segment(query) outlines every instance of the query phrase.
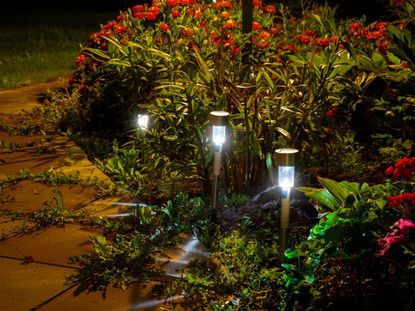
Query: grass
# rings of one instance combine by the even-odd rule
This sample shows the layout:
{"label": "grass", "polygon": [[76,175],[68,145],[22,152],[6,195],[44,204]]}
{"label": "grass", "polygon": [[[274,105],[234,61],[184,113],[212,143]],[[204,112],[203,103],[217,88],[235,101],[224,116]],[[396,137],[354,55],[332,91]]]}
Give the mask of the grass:
{"label": "grass", "polygon": [[45,82],[64,77],[69,77],[76,68],[75,59],[79,53],[81,44],[85,43],[91,33],[99,30],[100,25],[115,17],[118,12],[87,12],[65,11],[20,12],[14,11],[0,11],[0,89],[8,88],[40,82]]}

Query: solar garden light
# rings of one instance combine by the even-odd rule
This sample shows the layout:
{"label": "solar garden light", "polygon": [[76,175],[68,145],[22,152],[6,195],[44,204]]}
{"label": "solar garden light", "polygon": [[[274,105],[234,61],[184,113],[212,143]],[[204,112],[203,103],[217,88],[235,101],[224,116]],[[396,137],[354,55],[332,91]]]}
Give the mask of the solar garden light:
{"label": "solar garden light", "polygon": [[226,128],[228,120],[229,113],[225,111],[214,111],[210,113],[210,123],[212,126],[212,139],[215,146],[213,173],[212,201],[212,218],[215,219],[217,200],[217,191],[218,177],[220,176],[221,166],[221,158],[222,146],[226,140]]}
{"label": "solar garden light", "polygon": [[293,186],[294,188],[294,181],[295,167],[294,165],[295,155],[298,151],[297,149],[287,148],[283,148],[275,150],[275,157],[278,164],[278,185],[281,189],[281,195],[282,193],[281,201],[280,224],[280,261],[284,261],[284,253],[286,249],[287,241],[287,233],[289,225],[289,209],[290,191]]}
{"label": "solar garden light", "polygon": [[148,130],[149,124],[149,115],[147,114],[143,111],[142,111],[138,113],[137,120],[137,125],[139,130],[144,130],[142,131]]}

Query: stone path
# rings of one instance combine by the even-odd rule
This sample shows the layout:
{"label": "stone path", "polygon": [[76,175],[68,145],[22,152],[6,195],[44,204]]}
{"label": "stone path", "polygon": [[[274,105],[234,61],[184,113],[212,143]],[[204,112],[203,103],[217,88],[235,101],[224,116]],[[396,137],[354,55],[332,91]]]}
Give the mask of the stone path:
{"label": "stone path", "polygon": [[[14,213],[33,212],[48,204],[52,204],[59,195],[62,199],[62,208],[69,210],[85,210],[103,217],[133,212],[131,205],[118,204],[129,198],[121,194],[100,199],[97,187],[76,184],[58,183],[54,186],[36,179],[34,175],[48,172],[52,174],[79,174],[80,178],[95,178],[110,185],[111,180],[90,162],[82,150],[65,135],[47,131],[30,136],[17,133],[11,130],[18,120],[35,108],[40,107],[39,96],[46,90],[65,86],[65,82],[54,82],[29,86],[11,90],[0,91],[0,262],[0,310],[80,310],[168,310],[172,307],[153,290],[159,282],[133,283],[125,291],[109,287],[105,298],[98,292],[84,292],[67,283],[66,278],[79,268],[68,260],[70,256],[80,255],[93,250],[88,238],[102,233],[97,230],[89,230],[76,223],[59,226],[48,226],[39,230],[32,221],[16,218]],[[162,258],[157,258],[157,262],[170,277],[180,276],[179,270],[192,259],[206,257],[198,241],[188,235],[183,240],[183,247],[170,249]],[[14,178],[14,182],[1,183],[7,179]],[[32,177],[25,176],[24,169],[31,173]],[[168,300],[177,300],[181,297],[172,297]]]}

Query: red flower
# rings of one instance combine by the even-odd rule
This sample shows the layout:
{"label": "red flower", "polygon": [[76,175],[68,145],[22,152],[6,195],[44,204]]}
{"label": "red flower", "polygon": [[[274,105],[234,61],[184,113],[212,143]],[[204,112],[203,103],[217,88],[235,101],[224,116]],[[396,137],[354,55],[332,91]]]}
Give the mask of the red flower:
{"label": "red flower", "polygon": [[252,0],[253,6],[260,7],[262,7],[262,2],[259,0]]}
{"label": "red flower", "polygon": [[379,42],[378,44],[378,48],[381,53],[386,54],[387,51],[389,47],[389,44],[386,42]]}
{"label": "red flower", "polygon": [[336,116],[337,112],[337,107],[330,107],[325,113],[328,117],[332,118]]}
{"label": "red flower", "polygon": [[326,38],[322,39],[324,38],[319,38],[315,40],[315,44],[321,46],[328,46],[330,42],[329,39]]}
{"label": "red flower", "polygon": [[230,1],[224,0],[220,0],[216,2],[215,7],[216,8],[230,8],[232,7],[232,3]]}
{"label": "red flower", "polygon": [[273,34],[277,34],[279,32],[278,28],[274,27],[271,27],[271,31]]}
{"label": "red flower", "polygon": [[258,30],[262,28],[261,24],[255,21],[254,22],[253,20],[252,25],[253,30]]}
{"label": "red flower", "polygon": [[393,179],[396,180],[405,179],[403,180],[408,180],[412,179],[412,178],[415,173],[415,157],[410,158],[404,157],[396,163],[395,164],[395,170],[393,174]]}
{"label": "red flower", "polygon": [[301,43],[306,44],[310,43],[311,42],[313,38],[311,36],[305,35],[299,35],[298,38]]}
{"label": "red flower", "polygon": [[134,13],[137,12],[141,12],[145,11],[145,7],[142,5],[137,5],[133,7],[133,11]]}
{"label": "red flower", "polygon": [[153,6],[149,8],[148,9],[146,13],[146,18],[149,20],[155,20],[160,11],[160,8],[156,6]]}
{"label": "red flower", "polygon": [[271,5],[266,5],[264,9],[265,11],[266,12],[270,14],[275,14],[276,12],[277,11],[275,6],[270,4]]}
{"label": "red flower", "polygon": [[166,31],[170,30],[170,26],[167,24],[163,23],[160,25],[160,29],[165,32],[168,32]]}
{"label": "red flower", "polygon": [[330,36],[330,41],[335,43],[339,40],[337,36],[332,36],[331,38]]}
{"label": "red flower", "polygon": [[271,38],[271,34],[267,31],[261,31],[259,34],[259,38],[265,40],[267,40]]}
{"label": "red flower", "polygon": [[181,16],[181,12],[177,9],[173,9],[171,13],[173,18],[177,18]]}
{"label": "red flower", "polygon": [[290,52],[294,51],[294,46],[291,44],[289,44],[281,48],[285,51],[290,51]]}
{"label": "red flower", "polygon": [[354,36],[358,36],[359,34],[359,30],[363,30],[364,32],[364,29],[360,29],[363,27],[361,25],[357,23],[353,23],[350,27],[349,32]]}
{"label": "red flower", "polygon": [[228,11],[222,11],[220,14],[220,16],[226,19],[228,19],[232,16],[231,15]]}
{"label": "red flower", "polygon": [[236,21],[232,19],[228,19],[223,25],[222,28],[229,29],[233,29],[237,27],[237,23]]}
{"label": "red flower", "polygon": [[394,196],[388,196],[388,207],[396,207],[404,204],[407,203],[410,205],[415,205],[415,192],[413,193],[404,193]]}
{"label": "red flower", "polygon": [[380,32],[378,31],[374,31],[372,32],[368,32],[366,36],[367,39],[372,40],[376,40],[382,37],[384,35]]}
{"label": "red flower", "polygon": [[174,7],[178,5],[179,3],[179,1],[177,0],[166,0],[166,2],[167,6],[172,7]]}
{"label": "red flower", "polygon": [[240,48],[239,47],[235,45],[232,45],[229,47],[234,54],[236,54],[240,52]]}
{"label": "red flower", "polygon": [[143,12],[137,12],[133,13],[133,16],[138,19],[143,19],[145,17],[145,13]]}
{"label": "red flower", "polygon": [[80,54],[76,59],[76,61],[75,61],[78,67],[81,67],[85,61],[86,60],[86,56],[84,54]]}
{"label": "red flower", "polygon": [[189,37],[195,34],[195,31],[193,29],[189,28],[184,28],[182,31],[182,35],[185,37]]}
{"label": "red flower", "polygon": [[361,25],[357,23],[353,23],[350,28],[350,32],[354,32],[361,28],[362,27]]}
{"label": "red flower", "polygon": [[305,30],[303,34],[307,36],[313,36],[314,34],[315,33],[311,30]]}
{"label": "red flower", "polygon": [[385,171],[385,175],[389,176],[387,175],[392,175],[394,171],[394,168],[395,167],[392,166],[388,167]]}

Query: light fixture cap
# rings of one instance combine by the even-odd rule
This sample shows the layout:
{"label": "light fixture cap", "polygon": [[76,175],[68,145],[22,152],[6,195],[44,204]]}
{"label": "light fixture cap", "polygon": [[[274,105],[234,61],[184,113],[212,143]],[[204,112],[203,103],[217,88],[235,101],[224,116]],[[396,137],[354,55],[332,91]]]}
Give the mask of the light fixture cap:
{"label": "light fixture cap", "polygon": [[281,149],[276,149],[274,155],[274,160],[277,166],[294,166],[295,162],[295,154],[299,152],[299,150],[291,148],[279,148]]}
{"label": "light fixture cap", "polygon": [[226,126],[228,122],[229,114],[229,112],[223,111],[212,111],[209,116],[209,120],[212,126]]}

